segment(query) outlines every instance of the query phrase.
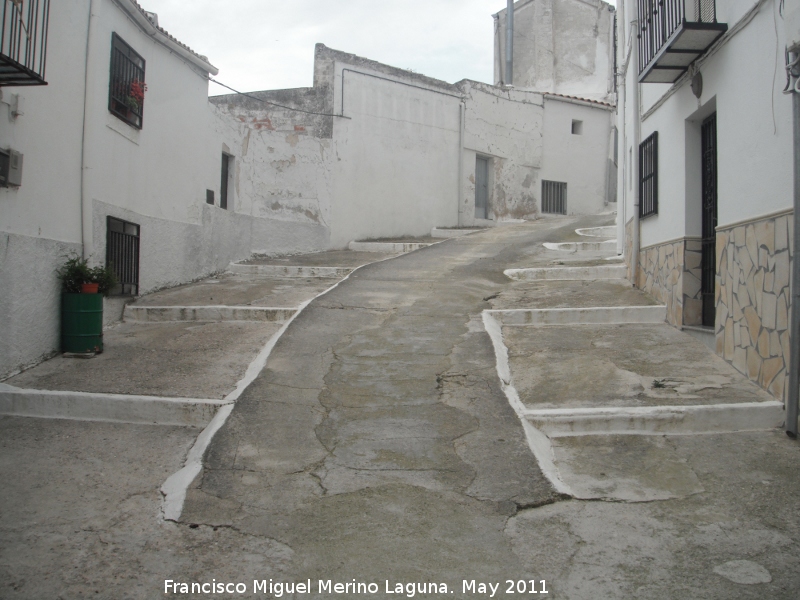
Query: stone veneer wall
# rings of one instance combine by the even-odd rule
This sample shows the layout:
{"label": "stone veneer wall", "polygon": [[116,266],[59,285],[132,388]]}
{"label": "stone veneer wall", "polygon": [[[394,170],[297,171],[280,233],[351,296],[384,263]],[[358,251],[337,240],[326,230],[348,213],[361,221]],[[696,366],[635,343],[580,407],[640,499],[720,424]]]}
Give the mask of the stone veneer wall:
{"label": "stone veneer wall", "polygon": [[667,322],[678,327],[683,324],[683,282],[684,260],[684,240],[678,240],[640,249],[639,257],[639,268],[636,286],[667,306]]}
{"label": "stone veneer wall", "polygon": [[781,214],[719,229],[717,233],[716,351],[739,371],[778,398],[785,398],[788,385],[790,304],[793,217],[791,210]]}

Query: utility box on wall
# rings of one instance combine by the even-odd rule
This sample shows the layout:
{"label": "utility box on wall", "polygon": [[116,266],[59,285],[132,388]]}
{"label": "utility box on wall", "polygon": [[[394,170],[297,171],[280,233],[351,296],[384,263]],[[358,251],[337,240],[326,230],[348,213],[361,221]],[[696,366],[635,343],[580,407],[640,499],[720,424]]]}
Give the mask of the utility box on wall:
{"label": "utility box on wall", "polygon": [[10,149],[6,150],[0,150],[0,186],[6,187],[13,186],[17,187],[21,185],[23,158],[23,154],[13,150]]}

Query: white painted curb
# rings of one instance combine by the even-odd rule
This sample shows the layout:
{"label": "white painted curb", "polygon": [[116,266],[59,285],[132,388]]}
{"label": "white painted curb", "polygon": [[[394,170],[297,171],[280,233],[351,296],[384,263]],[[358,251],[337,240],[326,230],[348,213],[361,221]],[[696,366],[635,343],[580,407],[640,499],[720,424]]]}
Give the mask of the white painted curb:
{"label": "white painted curb", "polygon": [[218,409],[228,404],[227,400],[177,398],[131,395],[22,389],[5,386],[0,391],[0,414],[15,416],[110,422],[180,426],[204,427],[212,420]]}
{"label": "white painted curb", "polygon": [[609,279],[626,279],[627,267],[623,265],[603,265],[588,267],[565,267],[509,269],[503,272],[510,279],[522,281],[563,280],[586,280]]}
{"label": "white painted curb", "polygon": [[777,401],[681,406],[592,408],[524,410],[524,417],[533,425],[549,437],[561,437],[604,434],[684,434],[721,433],[741,431],[766,430],[782,427],[785,419],[783,404]]}
{"label": "white painted curb", "polygon": [[501,324],[494,318],[493,311],[484,310],[482,314],[482,320],[485,328],[492,342],[496,360],[496,369],[500,380],[501,388],[508,399],[509,403],[520,419],[529,445],[543,473],[558,492],[572,496],[575,495],[561,478],[555,463],[554,453],[549,438],[535,428],[524,416],[525,407],[519,398],[518,393],[512,382],[507,347],[503,341]]}
{"label": "white painted curb", "polygon": [[449,229],[433,227],[431,231],[431,238],[442,238],[446,239],[460,237],[481,231],[486,229]]}
{"label": "white painted curb", "polygon": [[323,266],[292,266],[270,265],[255,265],[249,264],[231,263],[228,268],[229,273],[255,275],[277,278],[337,278],[344,277],[354,269],[347,267]]}
{"label": "white painted curb", "polygon": [[522,309],[492,310],[484,311],[489,313],[501,324],[506,326],[529,325],[573,325],[596,324],[641,324],[664,323],[666,319],[666,306],[660,305],[650,306],[576,308],[540,309]]}
{"label": "white painted curb", "polygon": [[547,242],[543,243],[544,247],[550,250],[573,252],[606,251],[613,251],[616,255],[616,247],[617,241],[614,239],[600,242]]}
{"label": "white painted curb", "polygon": [[432,245],[431,243],[423,243],[411,242],[407,243],[381,242],[363,242],[351,241],[348,246],[350,250],[366,252],[395,253],[407,253]]}
{"label": "white painted curb", "polygon": [[578,235],[590,237],[595,237],[616,238],[617,232],[616,226],[603,226],[601,227],[581,228],[574,230]]}
{"label": "white painted curb", "polygon": [[153,306],[129,304],[124,308],[124,320],[138,322],[163,322],[208,321],[217,322],[224,321],[250,321],[283,323],[297,312],[297,308],[281,308],[238,306]]}

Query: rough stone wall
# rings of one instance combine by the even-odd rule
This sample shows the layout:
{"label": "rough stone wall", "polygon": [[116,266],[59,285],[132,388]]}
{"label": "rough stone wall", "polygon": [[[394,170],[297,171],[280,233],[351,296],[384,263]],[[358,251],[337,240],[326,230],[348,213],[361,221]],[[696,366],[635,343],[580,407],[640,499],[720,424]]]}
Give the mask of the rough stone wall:
{"label": "rough stone wall", "polygon": [[702,325],[702,297],[701,288],[702,266],[702,241],[697,238],[685,238],[683,273],[682,278],[683,325]]}
{"label": "rough stone wall", "polygon": [[717,232],[716,341],[716,351],[739,371],[778,398],[786,398],[789,360],[789,316],[793,227],[793,216],[789,213],[731,227]]}
{"label": "rough stone wall", "polygon": [[667,307],[667,322],[678,327],[683,324],[683,300],[684,250],[684,240],[680,240],[640,249],[639,256],[639,268],[637,282],[637,286]]}

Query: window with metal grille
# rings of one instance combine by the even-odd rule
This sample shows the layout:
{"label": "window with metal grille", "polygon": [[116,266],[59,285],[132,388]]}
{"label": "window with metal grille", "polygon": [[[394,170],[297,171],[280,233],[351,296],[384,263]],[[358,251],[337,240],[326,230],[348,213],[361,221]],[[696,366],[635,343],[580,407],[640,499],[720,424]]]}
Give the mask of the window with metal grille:
{"label": "window with metal grille", "polygon": [[110,293],[118,295],[138,295],[139,281],[139,266],[140,226],[136,224],[108,216],[107,224],[106,265],[113,270],[118,280],[118,284]]}
{"label": "window with metal grille", "polygon": [[567,182],[559,182],[542,180],[542,213],[567,215]]}
{"label": "window with metal grille", "polygon": [[655,132],[639,146],[639,188],[640,192],[639,203],[639,216],[642,217],[658,214],[658,132]]}
{"label": "window with metal grille", "polygon": [[110,71],[109,106],[110,112],[127,123],[138,129],[142,129],[144,94],[146,90],[145,77],[145,60],[115,33],[113,32]]}

